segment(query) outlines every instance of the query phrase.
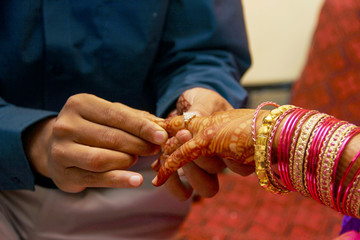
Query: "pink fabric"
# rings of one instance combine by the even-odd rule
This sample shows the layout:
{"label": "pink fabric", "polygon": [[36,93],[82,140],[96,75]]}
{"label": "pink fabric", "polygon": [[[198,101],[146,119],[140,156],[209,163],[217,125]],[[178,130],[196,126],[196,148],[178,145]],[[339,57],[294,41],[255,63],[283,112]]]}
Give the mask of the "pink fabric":
{"label": "pink fabric", "polygon": [[347,232],[341,235],[334,239],[335,240],[360,240],[360,234],[357,232],[353,230],[348,232]]}

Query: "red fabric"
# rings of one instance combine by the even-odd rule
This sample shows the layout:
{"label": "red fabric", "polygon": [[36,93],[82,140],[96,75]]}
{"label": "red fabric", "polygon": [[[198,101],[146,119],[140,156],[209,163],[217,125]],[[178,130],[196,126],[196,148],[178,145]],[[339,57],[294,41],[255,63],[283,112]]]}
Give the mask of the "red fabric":
{"label": "red fabric", "polygon": [[178,236],[172,240],[305,240],[330,240],[337,237],[341,229],[341,224],[342,214],[320,204],[311,198],[307,198],[295,192],[282,196],[268,192],[259,186],[258,179],[255,174],[245,177],[235,174],[227,173],[219,175],[220,191],[216,196],[206,199],[201,199],[193,204],[189,215],[180,230]]}
{"label": "red fabric", "polygon": [[356,0],[328,0],[325,1],[320,13],[318,24],[315,31],[309,55],[301,76],[294,84],[291,99],[291,103],[305,108],[319,110],[335,116],[341,119],[360,125],[360,19],[360,1]]}

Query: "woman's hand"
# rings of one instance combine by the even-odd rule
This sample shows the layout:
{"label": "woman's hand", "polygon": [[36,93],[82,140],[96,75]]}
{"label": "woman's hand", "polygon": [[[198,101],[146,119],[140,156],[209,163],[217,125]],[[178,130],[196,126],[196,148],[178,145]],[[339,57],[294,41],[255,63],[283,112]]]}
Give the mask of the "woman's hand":
{"label": "woman's hand", "polygon": [[[182,129],[186,129],[192,133],[193,138],[182,145],[172,148],[168,151],[165,162],[161,166],[157,176],[153,181],[154,186],[160,186],[178,169],[184,166],[188,163],[202,156],[207,157],[218,157],[222,158],[230,169],[236,172],[244,174],[244,165],[250,172],[254,171],[254,164],[253,160],[254,150],[254,142],[252,138],[252,132],[251,127],[254,110],[248,109],[236,109],[223,112],[218,112],[206,117],[195,117],[186,123],[183,116],[178,116],[167,120],[163,128],[167,130],[170,135],[178,134]],[[261,119],[265,112],[260,112],[257,120]]]}
{"label": "woman's hand", "polygon": [[[194,188],[201,197],[212,197],[218,192],[219,186],[217,177],[217,173],[221,172],[226,167],[224,161],[217,156],[209,156],[199,155],[194,161],[182,166],[180,170],[171,175],[165,185],[169,192],[170,192],[180,200],[187,200],[191,195]],[[184,92],[179,99],[177,103],[177,108],[170,114],[169,119],[165,120],[168,122],[172,117],[181,115],[185,112],[191,112],[196,113],[197,116],[208,116],[214,112],[230,110],[233,108],[225,99],[216,92],[212,90],[201,88],[194,88]],[[193,137],[192,132],[184,128],[180,132],[175,132],[165,145],[163,149],[164,152],[159,161],[154,164],[154,169],[157,170],[161,163],[167,156],[167,154],[171,154],[173,150],[179,147]],[[188,181],[181,181],[182,174],[186,179]]]}
{"label": "woman's hand", "polygon": [[142,176],[136,172],[124,171],[137,161],[138,156],[154,155],[160,151],[160,147],[167,139],[167,133],[155,123],[159,119],[147,112],[136,110],[119,103],[112,103],[92,95],[86,94],[78,94],[69,98],[57,117],[45,120],[35,125],[25,137],[25,150],[33,168],[41,174],[52,179],[55,184],[62,190],[66,192],[79,192],[88,187],[109,187],[120,188],[137,187],[141,185],[143,180]]}

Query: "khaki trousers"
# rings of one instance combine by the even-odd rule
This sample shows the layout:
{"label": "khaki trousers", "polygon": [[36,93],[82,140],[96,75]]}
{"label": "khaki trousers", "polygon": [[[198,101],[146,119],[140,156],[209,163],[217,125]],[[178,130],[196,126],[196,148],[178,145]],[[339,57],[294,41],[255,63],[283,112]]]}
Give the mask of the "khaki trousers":
{"label": "khaki trousers", "polygon": [[180,226],[189,211],[190,201],[180,202],[175,199],[162,187],[156,188],[151,185],[151,180],[154,176],[153,170],[142,172],[144,179],[144,184],[140,188],[134,189],[88,189],[78,194],[66,193],[56,189],[48,189],[36,185],[35,191],[21,190],[0,192],[0,240],[16,240],[20,239],[33,240],[103,240],[140,239],[170,239]]}

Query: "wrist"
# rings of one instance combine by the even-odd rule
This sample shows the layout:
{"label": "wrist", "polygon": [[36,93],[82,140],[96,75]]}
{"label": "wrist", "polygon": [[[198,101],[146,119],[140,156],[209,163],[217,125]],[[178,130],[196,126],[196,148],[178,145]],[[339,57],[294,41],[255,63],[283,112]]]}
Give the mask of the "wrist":
{"label": "wrist", "polygon": [[30,126],[24,133],[23,136],[23,140],[24,150],[28,160],[33,170],[42,175],[48,178],[47,167],[47,156],[48,144],[50,140],[53,122],[55,121],[55,118],[47,118]]}

